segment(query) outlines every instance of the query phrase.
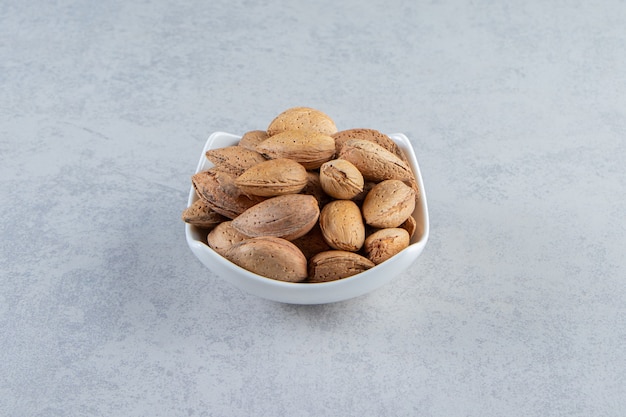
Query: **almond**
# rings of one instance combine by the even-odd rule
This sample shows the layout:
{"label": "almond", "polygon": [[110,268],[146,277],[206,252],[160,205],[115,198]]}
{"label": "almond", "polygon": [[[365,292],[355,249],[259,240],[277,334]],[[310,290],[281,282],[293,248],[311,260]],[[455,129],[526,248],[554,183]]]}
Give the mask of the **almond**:
{"label": "almond", "polygon": [[218,225],[207,235],[207,245],[221,255],[222,255],[233,245],[249,238],[248,236],[242,234],[232,227],[232,221],[228,220]]}
{"label": "almond", "polygon": [[397,179],[409,183],[414,181],[414,176],[409,165],[393,153],[387,150],[381,146],[368,140],[350,139],[343,146],[338,158],[350,161],[362,174],[365,179],[371,181],[378,182],[389,179]]}
{"label": "almond", "polygon": [[239,266],[249,271],[265,277],[282,281],[293,282],[304,281],[307,277],[307,260],[299,249],[293,244],[287,240],[275,237],[257,237],[255,238],[247,239],[235,244],[225,251],[224,257]]}
{"label": "almond", "polygon": [[315,171],[307,171],[307,183],[300,193],[314,196],[317,200],[320,208],[322,207],[330,201],[331,201],[331,197],[326,194],[323,189],[321,185],[320,177],[319,172]]}
{"label": "almond", "polygon": [[377,183],[372,181],[365,181],[364,183],[363,190],[358,194],[351,199],[356,202],[358,203],[356,204],[361,204],[364,199],[369,192]]}
{"label": "almond", "polygon": [[404,229],[408,232],[410,238],[412,238],[417,230],[417,223],[414,217],[411,215],[399,226]]}
{"label": "almond", "polygon": [[261,142],[269,137],[266,131],[260,130],[253,130],[245,133],[238,142],[238,146],[240,146],[253,151],[256,151],[256,146]]}
{"label": "almond", "polygon": [[343,145],[349,140],[354,139],[368,140],[381,146],[394,154],[404,161],[407,162],[406,156],[400,147],[388,136],[374,129],[358,128],[354,129],[351,129],[340,131],[331,136],[335,139],[336,149],[336,153],[339,154]]}
{"label": "almond", "polygon": [[197,195],[211,208],[218,213],[228,218],[233,219],[245,211],[245,210],[262,201],[262,197],[249,197],[242,193],[235,184],[233,176],[218,169],[212,168],[208,170],[200,172],[192,176],[192,183]]}
{"label": "almond", "polygon": [[338,250],[323,251],[314,256],[309,260],[308,271],[308,282],[327,282],[341,279],[355,275],[365,271],[375,266],[373,262],[363,256],[353,252]]}
{"label": "almond", "polygon": [[334,139],[327,135],[318,132],[291,130],[279,133],[272,136],[257,145],[256,150],[268,159],[286,158],[291,159],[302,164],[307,170],[319,168],[325,162],[333,158],[335,151],[335,146]]}
{"label": "almond", "polygon": [[310,231],[301,237],[293,240],[292,241],[302,252],[305,256],[308,259],[320,252],[326,251],[332,249],[325,240],[321,231],[319,224],[316,224]]}
{"label": "almond", "polygon": [[300,164],[292,160],[284,158],[279,158],[262,162],[249,168],[236,178],[235,183],[244,193],[249,194],[266,197],[297,193],[302,190],[307,183],[307,170]]}
{"label": "almond", "polygon": [[286,131],[293,130],[315,131],[327,135],[331,135],[337,132],[336,124],[327,114],[315,109],[307,107],[295,107],[286,110],[277,116],[268,126],[267,131],[270,136]]}
{"label": "almond", "polygon": [[288,194],[270,198],[251,207],[233,220],[233,227],[242,233],[250,237],[271,236],[279,237],[289,240],[297,239],[311,230],[318,220],[320,212],[317,201],[313,196],[300,194]]}
{"label": "almond", "polygon": [[352,199],[363,191],[364,181],[363,177],[359,170],[349,161],[340,159],[336,159],[323,163],[320,168],[320,180],[322,188],[328,195],[337,199]]}
{"label": "almond", "polygon": [[366,223],[371,226],[381,228],[398,227],[412,214],[415,208],[415,191],[400,180],[386,180],[377,184],[367,195],[362,205],[362,212]]}
{"label": "almond", "polygon": [[330,202],[323,207],[321,211],[319,224],[325,240],[331,248],[342,250],[355,252],[361,248],[364,242],[365,236],[365,228],[359,207],[352,200],[336,200]]}
{"label": "almond", "polygon": [[409,246],[410,240],[409,234],[404,228],[384,228],[386,229],[381,229],[368,236],[365,240],[364,249],[367,256],[374,264],[379,264],[389,259],[404,249]]}
{"label": "almond", "polygon": [[212,209],[203,199],[198,199],[190,206],[183,211],[182,216],[183,221],[197,227],[210,229],[226,220],[226,218]]}
{"label": "almond", "polygon": [[257,164],[266,160],[261,154],[254,150],[247,149],[240,146],[233,145],[233,146],[224,147],[210,150],[205,153],[206,158],[210,161],[217,167],[236,176],[238,176],[247,169]]}

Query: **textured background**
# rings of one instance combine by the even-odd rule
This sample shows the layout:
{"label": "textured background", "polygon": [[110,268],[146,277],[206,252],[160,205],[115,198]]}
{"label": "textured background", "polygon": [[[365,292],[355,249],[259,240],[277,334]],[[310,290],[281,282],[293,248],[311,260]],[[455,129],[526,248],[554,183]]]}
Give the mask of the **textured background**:
{"label": "textured background", "polygon": [[[0,416],[626,416],[626,167],[626,5],[620,1],[401,1],[397,0],[292,2],[229,0],[207,1],[0,1]],[[226,284],[202,266],[187,248],[180,219],[199,154],[208,135],[217,130],[238,133],[263,128],[283,109],[303,104],[330,113],[340,129],[368,126],[388,133],[405,132],[415,146],[429,199],[432,235],[423,255],[397,280],[366,296],[328,306],[292,306],[254,298]]]}

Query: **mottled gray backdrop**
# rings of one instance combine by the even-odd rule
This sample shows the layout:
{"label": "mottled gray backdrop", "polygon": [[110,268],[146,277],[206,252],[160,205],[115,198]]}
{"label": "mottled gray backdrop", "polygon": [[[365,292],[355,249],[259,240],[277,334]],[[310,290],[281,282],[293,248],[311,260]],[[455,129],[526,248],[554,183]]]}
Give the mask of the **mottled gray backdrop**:
{"label": "mottled gray backdrop", "polygon": [[[402,1],[398,0],[289,2],[236,0],[176,1],[0,0],[0,416],[465,416],[469,417],[626,416],[626,167],[626,5],[620,1]],[[283,109],[304,104],[331,114],[340,129],[364,127],[407,134],[416,149],[430,205],[431,238],[422,256],[398,279],[371,294],[329,306],[291,306],[258,299],[230,286],[203,267],[187,248],[180,218],[202,145],[213,131],[237,133],[264,128]]]}

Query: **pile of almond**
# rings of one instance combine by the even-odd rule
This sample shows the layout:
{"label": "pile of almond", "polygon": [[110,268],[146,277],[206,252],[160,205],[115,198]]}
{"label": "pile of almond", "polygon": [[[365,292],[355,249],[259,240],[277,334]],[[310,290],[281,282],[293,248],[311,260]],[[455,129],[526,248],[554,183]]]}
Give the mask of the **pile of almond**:
{"label": "pile of almond", "polygon": [[419,196],[416,179],[402,150],[387,136],[374,129],[354,129],[338,131],[333,120],[321,111],[305,107],[295,107],[280,113],[265,130],[245,132],[237,145],[210,150],[205,154],[214,167],[191,176],[198,200],[183,211],[182,220],[207,231],[207,245],[227,259],[245,269],[268,278],[292,282],[324,282],[340,279],[357,274],[387,260],[408,246],[416,227],[412,214]]}

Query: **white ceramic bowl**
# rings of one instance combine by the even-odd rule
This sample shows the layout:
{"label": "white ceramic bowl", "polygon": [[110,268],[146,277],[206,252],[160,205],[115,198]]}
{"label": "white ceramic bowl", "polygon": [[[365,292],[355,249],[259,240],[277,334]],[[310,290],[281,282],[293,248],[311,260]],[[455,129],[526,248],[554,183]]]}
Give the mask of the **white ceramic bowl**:
{"label": "white ceramic bowl", "polygon": [[[429,220],[426,196],[420,171],[414,151],[406,135],[398,133],[389,135],[406,154],[421,190],[420,199],[412,215],[417,223],[417,229],[408,247],[390,259],[362,273],[336,281],[321,283],[292,283],[275,280],[252,273],[234,264],[212,250],[206,243],[206,235],[199,229],[188,224],[185,225],[186,239],[191,250],[204,265],[224,280],[247,292],[266,299],[293,304],[320,304],[341,301],[365,294],[387,283],[410,266],[423,251],[429,236]],[[206,159],[205,154],[207,150],[233,145],[239,141],[240,136],[222,132],[215,132],[208,139],[202,151],[196,173],[212,167],[212,163]],[[191,186],[188,201],[188,207],[197,199],[195,191]]]}

